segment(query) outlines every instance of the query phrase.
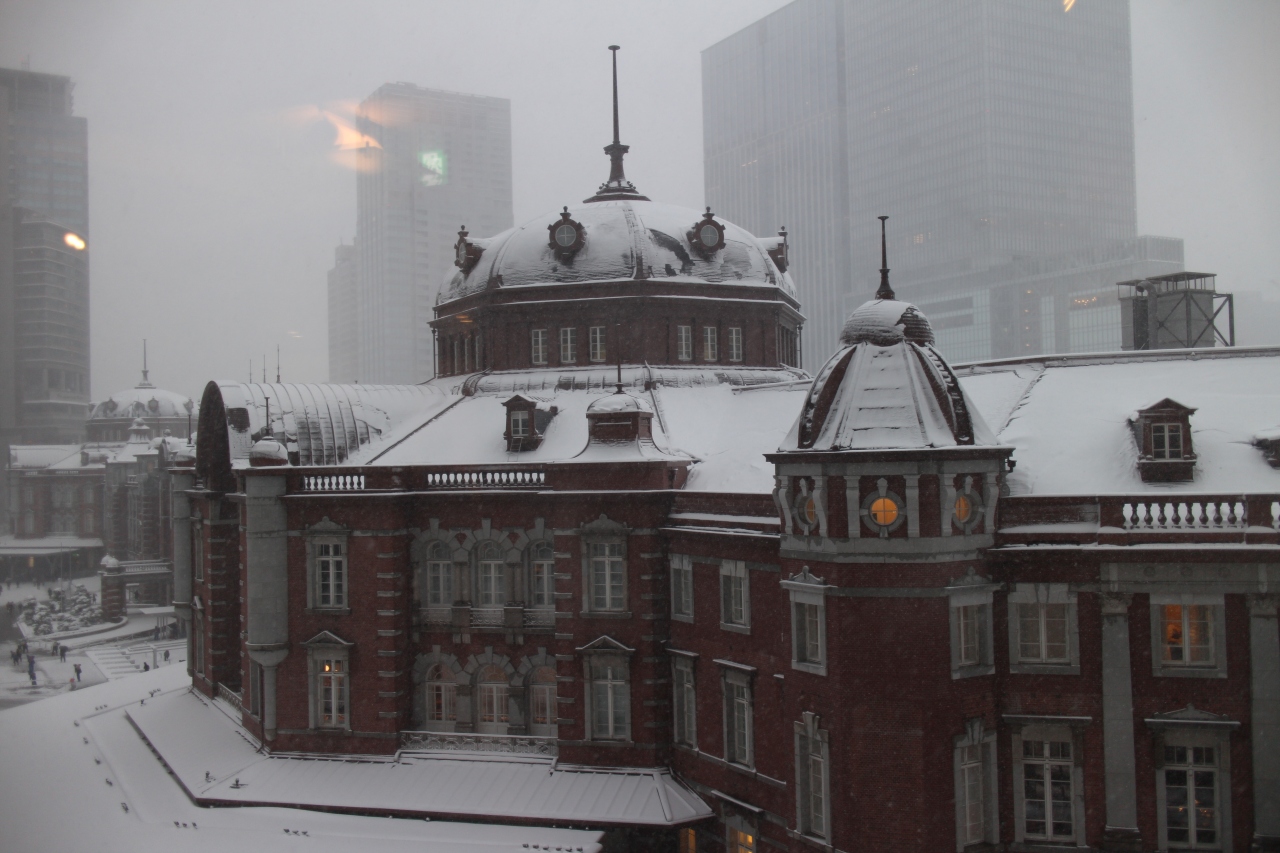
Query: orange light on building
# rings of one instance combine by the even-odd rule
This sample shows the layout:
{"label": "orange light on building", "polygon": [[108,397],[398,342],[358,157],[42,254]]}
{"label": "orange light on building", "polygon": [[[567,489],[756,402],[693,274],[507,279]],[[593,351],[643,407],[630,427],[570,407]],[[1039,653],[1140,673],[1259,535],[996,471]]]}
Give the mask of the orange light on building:
{"label": "orange light on building", "polygon": [[66,245],[78,251],[86,249],[87,243],[78,235],[72,232],[67,232],[64,237],[64,241]]}

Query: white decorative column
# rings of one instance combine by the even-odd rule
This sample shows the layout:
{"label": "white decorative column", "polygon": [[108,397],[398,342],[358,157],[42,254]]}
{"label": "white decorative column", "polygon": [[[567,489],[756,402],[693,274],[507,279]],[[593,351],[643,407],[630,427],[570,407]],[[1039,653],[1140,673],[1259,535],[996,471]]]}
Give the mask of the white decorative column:
{"label": "white decorative column", "polygon": [[1277,619],[1277,596],[1260,594],[1249,596],[1251,680],[1251,729],[1254,799],[1254,850],[1280,850],[1280,630]]}
{"label": "white decorative column", "polygon": [[1132,595],[1104,592],[1101,597],[1102,627],[1102,687],[1106,818],[1103,847],[1112,850],[1140,849],[1141,840],[1137,825],[1136,806],[1136,777],[1129,624],[1128,612]]}
{"label": "white decorative column", "polygon": [[919,538],[920,534],[919,485],[919,474],[908,474],[904,476],[906,494],[905,494],[908,534],[908,538]]}

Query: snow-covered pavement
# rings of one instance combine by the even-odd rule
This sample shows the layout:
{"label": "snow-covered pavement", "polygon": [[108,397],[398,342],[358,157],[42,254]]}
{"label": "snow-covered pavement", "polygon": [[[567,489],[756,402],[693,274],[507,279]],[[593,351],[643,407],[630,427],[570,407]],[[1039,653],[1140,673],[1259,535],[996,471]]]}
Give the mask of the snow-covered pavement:
{"label": "snow-covered pavement", "polygon": [[170,666],[0,712],[0,844],[5,850],[30,852],[90,850],[117,853],[157,853],[251,849],[263,853],[336,853],[362,849],[410,853],[525,853],[533,849],[599,853],[599,832],[368,817],[269,807],[200,808],[190,800],[126,717],[126,709],[190,687],[184,667]]}

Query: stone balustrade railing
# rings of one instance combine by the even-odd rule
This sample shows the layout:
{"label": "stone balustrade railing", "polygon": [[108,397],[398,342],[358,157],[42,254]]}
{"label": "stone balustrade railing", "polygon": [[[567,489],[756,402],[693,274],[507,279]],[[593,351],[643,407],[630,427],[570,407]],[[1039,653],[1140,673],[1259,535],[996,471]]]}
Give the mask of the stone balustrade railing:
{"label": "stone balustrade railing", "polygon": [[413,731],[400,731],[400,750],[408,752],[476,752],[530,755],[554,758],[558,753],[557,741],[554,737],[468,733],[452,733]]}

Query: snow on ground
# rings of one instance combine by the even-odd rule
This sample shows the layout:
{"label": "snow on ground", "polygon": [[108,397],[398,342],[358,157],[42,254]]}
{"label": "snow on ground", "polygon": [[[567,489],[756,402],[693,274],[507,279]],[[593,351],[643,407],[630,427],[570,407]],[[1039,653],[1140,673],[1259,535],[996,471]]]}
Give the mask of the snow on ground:
{"label": "snow on ground", "polygon": [[[1157,492],[1280,493],[1280,470],[1272,469],[1252,442],[1253,434],[1280,423],[1280,350],[1235,353],[1230,357],[1197,358],[1192,354],[1106,363],[1105,357],[1008,366],[1004,371],[998,366],[962,372],[962,385],[999,433],[1000,443],[1014,446],[1017,466],[1009,480],[1014,494],[1092,494]],[[1193,482],[1170,484],[1143,484],[1138,472],[1136,446],[1127,422],[1135,411],[1167,397],[1198,410],[1191,417],[1193,447],[1198,457]],[[1044,371],[1013,408],[1003,429],[1000,415],[1017,389],[1038,367]]]}
{"label": "snow on ground", "polygon": [[189,679],[183,668],[173,666],[0,712],[0,812],[0,830],[6,850],[30,852],[91,850],[113,853],[169,853],[174,850],[215,853],[248,848],[258,853],[342,853],[374,847],[389,853],[500,853],[524,853],[536,844],[545,849],[600,851],[597,832],[351,816],[282,808],[200,808],[189,799],[127,719],[125,710],[157,695],[189,689]]}

